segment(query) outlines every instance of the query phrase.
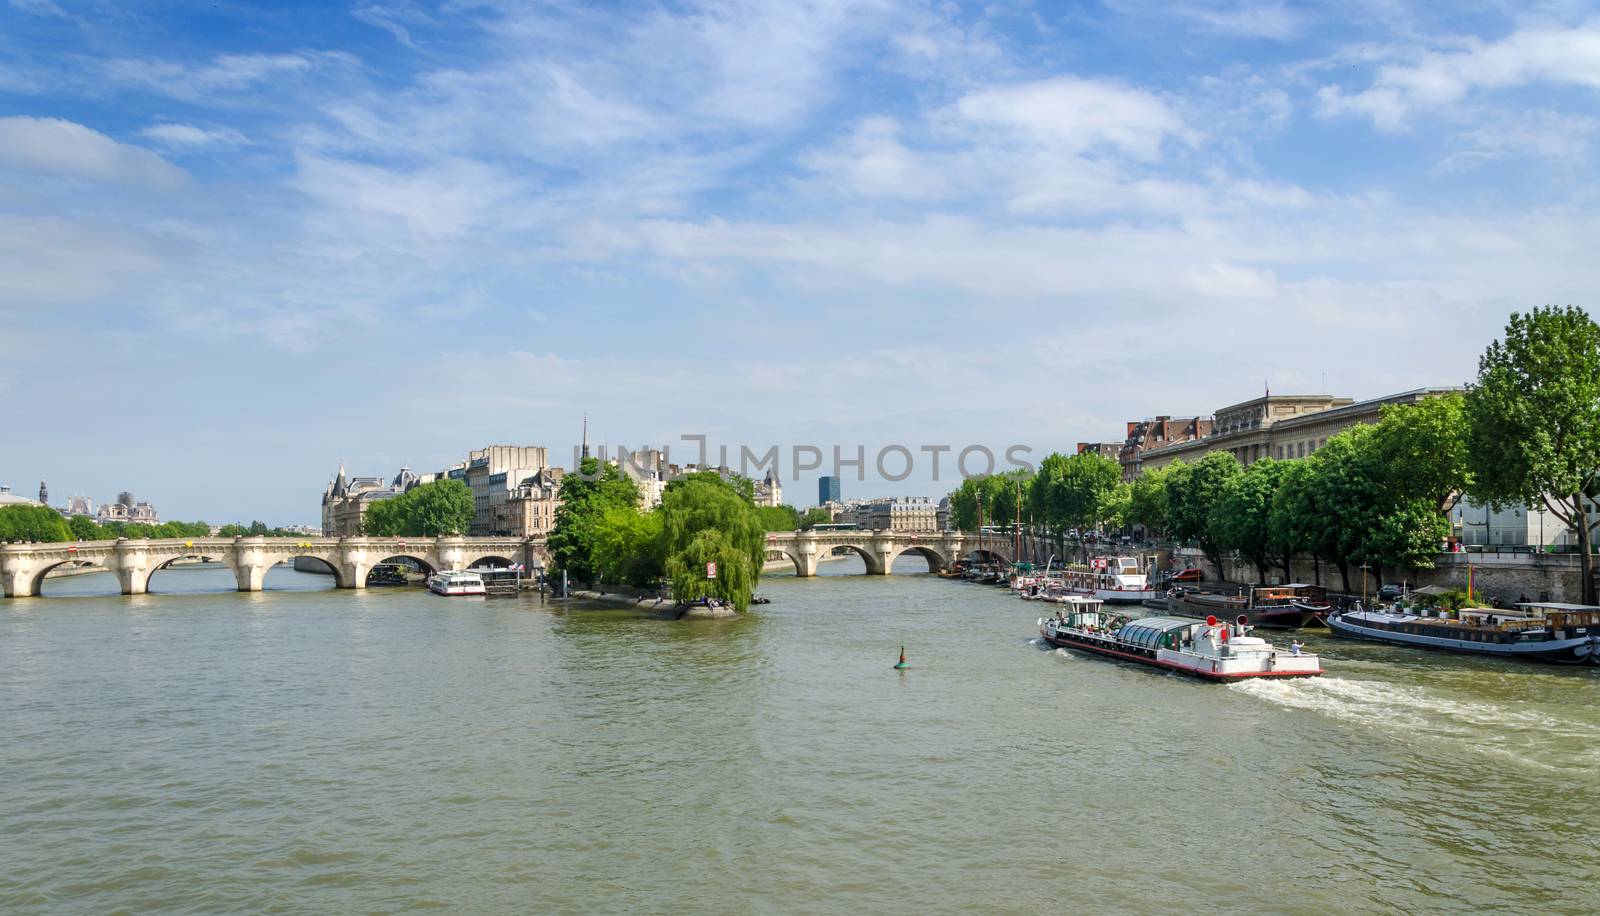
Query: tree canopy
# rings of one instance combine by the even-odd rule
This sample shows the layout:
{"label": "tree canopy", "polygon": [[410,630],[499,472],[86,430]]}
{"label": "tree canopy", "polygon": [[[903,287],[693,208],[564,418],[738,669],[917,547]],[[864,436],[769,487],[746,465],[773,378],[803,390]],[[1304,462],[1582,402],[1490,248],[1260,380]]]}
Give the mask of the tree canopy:
{"label": "tree canopy", "polygon": [[1584,603],[1595,603],[1590,539],[1595,521],[1588,506],[1600,472],[1600,329],[1582,308],[1553,306],[1511,315],[1503,339],[1492,342],[1480,359],[1478,377],[1468,388],[1464,403],[1469,429],[1467,452],[1474,494],[1495,505],[1545,505],[1577,533]]}
{"label": "tree canopy", "polygon": [[474,496],[465,483],[459,480],[445,479],[423,484],[397,496],[375,502],[367,508],[363,520],[364,534],[378,536],[432,536],[465,534],[475,516]]}
{"label": "tree canopy", "polygon": [[[602,463],[593,457],[582,460],[579,473],[569,474],[563,478],[560,490],[561,505],[556,512],[555,524],[548,540],[548,547],[555,568],[580,581],[595,582],[599,573],[594,556],[600,520],[610,509],[625,508],[637,511],[639,500],[638,487],[615,466]],[[669,491],[676,483],[668,485]]]}
{"label": "tree canopy", "polygon": [[74,538],[66,520],[55,510],[45,506],[16,504],[0,507],[0,542],[11,541],[39,542],[44,543],[69,541]]}
{"label": "tree canopy", "polygon": [[1193,540],[1215,567],[1219,578],[1225,578],[1221,557],[1221,546],[1216,539],[1211,522],[1216,507],[1229,483],[1241,473],[1241,466],[1233,454],[1213,450],[1191,465],[1176,461],[1171,465],[1165,480],[1168,512],[1168,531],[1179,540]]}
{"label": "tree canopy", "polygon": [[1246,467],[1243,472],[1226,481],[1219,497],[1213,506],[1209,526],[1212,539],[1225,549],[1236,550],[1256,566],[1260,583],[1265,584],[1269,560],[1276,552],[1277,540],[1273,533],[1272,514],[1276,494],[1290,471],[1290,464],[1264,457]]}
{"label": "tree canopy", "polygon": [[[667,577],[671,580],[675,601],[690,602],[706,596],[729,602],[737,611],[747,610],[764,564],[766,531],[750,499],[742,489],[714,474],[692,475],[669,485],[663,495],[661,549]],[[707,563],[717,563],[716,578],[707,577]]]}

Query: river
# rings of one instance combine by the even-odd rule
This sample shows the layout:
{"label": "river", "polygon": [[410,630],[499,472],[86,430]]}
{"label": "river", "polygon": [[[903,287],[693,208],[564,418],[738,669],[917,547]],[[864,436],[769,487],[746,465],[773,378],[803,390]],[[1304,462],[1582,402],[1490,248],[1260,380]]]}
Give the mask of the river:
{"label": "river", "polygon": [[[1182,909],[1291,913],[1427,911],[1590,912],[1600,905],[1600,679],[1593,671],[1476,660],[1310,637],[1330,674],[1316,680],[1221,687],[1039,647],[1035,606],[989,588],[916,575],[864,577],[853,560],[810,580],[768,575],[760,589],[774,600],[742,620],[674,622],[643,613],[522,600],[440,599],[419,590],[331,591],[325,578],[274,568],[262,594],[234,594],[227,569],[163,570],[146,596],[117,597],[107,575],[48,581],[45,597],[0,605],[0,912],[377,912],[439,907],[482,912],[1169,912]],[[904,643],[911,669],[890,669]]]}

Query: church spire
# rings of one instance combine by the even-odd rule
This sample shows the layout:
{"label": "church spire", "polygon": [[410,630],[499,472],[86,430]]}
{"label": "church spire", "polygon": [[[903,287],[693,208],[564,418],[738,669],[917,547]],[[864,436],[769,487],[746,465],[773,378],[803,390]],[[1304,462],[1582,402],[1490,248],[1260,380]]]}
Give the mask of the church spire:
{"label": "church spire", "polygon": [[583,430],[582,435],[581,458],[585,460],[590,457],[590,451],[587,433],[587,414],[585,410],[583,417]]}

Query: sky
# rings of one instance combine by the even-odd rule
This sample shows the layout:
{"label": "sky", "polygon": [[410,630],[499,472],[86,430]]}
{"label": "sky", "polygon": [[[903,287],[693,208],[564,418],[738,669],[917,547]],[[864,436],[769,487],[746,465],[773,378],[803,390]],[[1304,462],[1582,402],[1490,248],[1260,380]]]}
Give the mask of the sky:
{"label": "sky", "polygon": [[[1600,9],[1589,3],[1151,0],[971,5],[918,0],[577,3],[424,2],[198,3],[0,0],[0,482],[31,496],[47,480],[53,501],[131,490],[168,518],[318,523],[320,492],[341,462],[352,475],[437,470],[490,443],[541,444],[567,466],[586,411],[595,445],[669,445],[674,461],[696,460],[694,435],[737,456],[778,446],[787,502],[814,502],[816,469],[795,473],[794,445],[867,455],[866,480],[845,468],[844,495],[943,494],[956,484],[950,457],[968,446],[1027,448],[1033,461],[1081,441],[1120,440],[1130,418],[1206,414],[1264,391],[1373,397],[1423,386],[1465,384],[1511,312],[1550,303],[1596,307],[1600,213],[1594,144],[1600,116]],[[873,458],[893,444],[914,456],[907,480],[880,479]]]}

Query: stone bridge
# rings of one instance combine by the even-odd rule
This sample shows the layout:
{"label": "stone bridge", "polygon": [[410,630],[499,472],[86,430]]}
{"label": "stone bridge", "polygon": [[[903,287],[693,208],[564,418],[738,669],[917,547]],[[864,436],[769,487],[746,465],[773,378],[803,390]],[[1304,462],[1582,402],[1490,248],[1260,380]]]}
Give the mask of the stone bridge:
{"label": "stone bridge", "polygon": [[955,532],[904,532],[889,530],[838,530],[777,532],[767,535],[767,551],[784,555],[794,564],[797,577],[815,576],[819,561],[841,547],[863,558],[868,575],[888,575],[892,570],[894,561],[904,554],[914,553],[927,559],[931,570],[938,571],[950,568],[958,560],[974,556],[993,561],[1011,563],[1012,546],[1008,536],[980,536]]}
{"label": "stone bridge", "polygon": [[550,565],[543,539],[443,536],[409,538],[381,537],[308,538],[304,539],[255,537],[175,539],[121,539],[114,541],[0,545],[0,585],[6,597],[37,596],[48,571],[67,564],[97,566],[116,574],[123,594],[145,594],[151,574],[185,558],[218,561],[234,572],[239,591],[260,591],[266,571],[280,562],[298,557],[311,557],[329,566],[339,588],[364,589],[369,571],[376,565],[395,558],[410,558],[429,571],[463,569],[486,560],[499,560],[501,564]]}

